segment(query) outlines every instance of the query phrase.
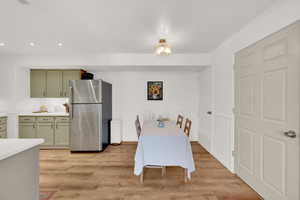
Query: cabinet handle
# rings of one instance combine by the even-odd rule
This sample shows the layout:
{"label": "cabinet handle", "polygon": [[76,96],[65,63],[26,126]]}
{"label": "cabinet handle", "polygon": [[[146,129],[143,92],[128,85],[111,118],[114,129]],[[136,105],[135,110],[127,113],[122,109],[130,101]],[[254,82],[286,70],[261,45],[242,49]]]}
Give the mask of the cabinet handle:
{"label": "cabinet handle", "polygon": [[43,90],[43,91],[43,95],[45,98],[46,94],[45,90]]}
{"label": "cabinet handle", "polygon": [[67,96],[67,92],[65,90],[64,95],[66,98]]}

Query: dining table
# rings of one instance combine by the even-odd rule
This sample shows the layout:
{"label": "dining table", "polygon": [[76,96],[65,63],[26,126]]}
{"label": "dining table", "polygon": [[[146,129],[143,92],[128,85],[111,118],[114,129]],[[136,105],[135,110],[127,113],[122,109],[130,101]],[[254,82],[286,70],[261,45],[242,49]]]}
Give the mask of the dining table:
{"label": "dining table", "polygon": [[136,151],[135,158],[134,174],[137,176],[141,175],[145,166],[153,165],[166,167],[167,166],[178,166],[184,168],[186,172],[185,175],[185,181],[187,177],[187,179],[191,180],[191,174],[195,169],[191,145],[189,137],[185,135],[182,129],[177,126],[175,121],[165,121],[162,123],[160,123],[156,120],[148,120],[143,123]]}

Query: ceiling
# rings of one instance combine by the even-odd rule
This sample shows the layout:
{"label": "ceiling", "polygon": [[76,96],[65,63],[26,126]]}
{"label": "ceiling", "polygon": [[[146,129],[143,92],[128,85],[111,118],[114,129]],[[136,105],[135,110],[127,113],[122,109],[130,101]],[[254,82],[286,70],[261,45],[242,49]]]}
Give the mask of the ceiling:
{"label": "ceiling", "polygon": [[[209,52],[215,48],[223,41],[272,4],[276,0],[0,0],[0,54],[89,54],[112,53],[153,53],[155,45],[160,37],[165,36],[172,47],[174,53],[204,53]],[[20,3],[28,1],[28,4]],[[1,43],[6,44],[1,47]],[[29,45],[34,42],[34,46]],[[62,46],[57,45],[62,42]]]}

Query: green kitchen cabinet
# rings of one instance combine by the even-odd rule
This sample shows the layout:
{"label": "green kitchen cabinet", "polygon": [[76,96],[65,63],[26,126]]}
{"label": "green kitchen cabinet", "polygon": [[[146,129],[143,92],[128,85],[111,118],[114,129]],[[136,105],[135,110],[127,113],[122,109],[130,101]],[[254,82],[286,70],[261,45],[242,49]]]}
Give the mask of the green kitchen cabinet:
{"label": "green kitchen cabinet", "polygon": [[5,117],[0,117],[0,138],[7,138],[7,117],[3,116]]}
{"label": "green kitchen cabinet", "polygon": [[69,123],[56,123],[55,134],[55,146],[68,146],[69,144]]}
{"label": "green kitchen cabinet", "polygon": [[36,69],[32,69],[30,73],[30,87],[31,91],[30,93],[32,98],[61,98],[68,97],[69,95],[69,80],[80,80],[81,76],[81,74],[80,70],[66,70]]}
{"label": "green kitchen cabinet", "polygon": [[20,123],[19,126],[19,134],[20,138],[36,138],[36,124],[34,123]]}
{"label": "green kitchen cabinet", "polygon": [[62,72],[60,71],[47,71],[46,74],[46,95],[47,97],[51,97],[58,98],[63,96],[62,85]]}
{"label": "green kitchen cabinet", "polygon": [[78,71],[63,71],[63,77],[62,81],[63,95],[65,97],[69,97],[70,90],[69,89],[69,81],[72,80],[80,80],[81,76],[80,78],[81,74],[80,76],[80,71],[76,70]]}
{"label": "green kitchen cabinet", "polygon": [[7,137],[6,132],[0,132],[0,139],[8,138]]}
{"label": "green kitchen cabinet", "polygon": [[[40,138],[45,140],[41,147],[42,149],[65,148],[69,147],[69,125],[70,125],[68,116],[19,116],[19,138]],[[0,132],[1,135],[1,129]]]}
{"label": "green kitchen cabinet", "polygon": [[32,98],[39,98],[46,97],[46,71],[44,70],[31,70],[30,75],[30,93]]}
{"label": "green kitchen cabinet", "polygon": [[43,139],[45,140],[42,146],[53,146],[54,144],[54,124],[52,123],[38,123],[37,126],[36,137],[39,138]]}

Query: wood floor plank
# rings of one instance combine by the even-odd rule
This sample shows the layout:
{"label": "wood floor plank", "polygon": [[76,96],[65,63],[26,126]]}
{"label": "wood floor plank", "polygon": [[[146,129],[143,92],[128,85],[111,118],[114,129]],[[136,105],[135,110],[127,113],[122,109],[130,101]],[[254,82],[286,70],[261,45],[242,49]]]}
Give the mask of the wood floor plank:
{"label": "wood floor plank", "polygon": [[184,199],[195,200],[259,200],[261,197],[239,178],[228,170],[196,142],[192,144],[193,154],[196,166],[196,171],[192,175],[192,182],[184,183],[183,175],[184,171],[179,167],[168,167],[166,176],[162,178],[160,169],[145,169],[144,184],[140,184],[138,177],[134,176],[133,172],[134,164],[134,156],[136,148],[136,143],[126,143],[116,146],[109,146],[103,153],[71,153],[67,150],[40,150],[40,157],[41,170],[40,179],[40,185],[41,191],[57,191],[51,200],[151,200],[159,199],[166,200],[180,200]]}

